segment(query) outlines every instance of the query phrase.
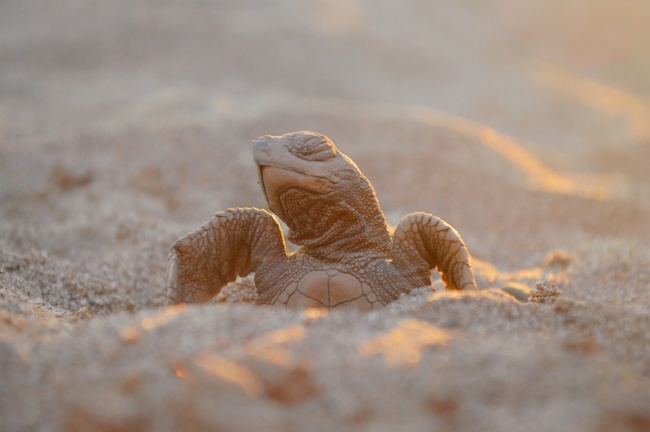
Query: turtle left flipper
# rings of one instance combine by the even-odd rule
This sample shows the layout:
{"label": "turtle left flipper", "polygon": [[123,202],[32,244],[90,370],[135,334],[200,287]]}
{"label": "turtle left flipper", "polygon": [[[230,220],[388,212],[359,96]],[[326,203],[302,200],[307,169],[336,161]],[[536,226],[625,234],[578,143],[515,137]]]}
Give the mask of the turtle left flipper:
{"label": "turtle left flipper", "polygon": [[457,231],[444,221],[430,214],[418,212],[409,214],[402,218],[394,231],[392,252],[393,258],[393,263],[412,284],[417,287],[429,286],[431,282],[431,269],[437,268],[447,289],[458,290],[478,290],[471,267],[469,252]]}
{"label": "turtle left flipper", "polygon": [[265,210],[253,208],[235,208],[217,213],[197,230],[177,240],[173,246],[168,258],[167,281],[167,290],[168,304],[189,303],[199,303],[206,302],[220,291],[226,284],[235,280],[237,276],[245,276],[252,272],[260,271],[262,266],[272,267],[287,260],[286,249],[280,226],[273,216]]}

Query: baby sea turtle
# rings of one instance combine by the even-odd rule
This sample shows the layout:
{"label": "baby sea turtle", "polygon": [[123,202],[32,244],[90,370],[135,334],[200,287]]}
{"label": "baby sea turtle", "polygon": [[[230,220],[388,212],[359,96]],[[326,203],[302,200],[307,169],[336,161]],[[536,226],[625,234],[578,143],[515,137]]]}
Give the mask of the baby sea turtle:
{"label": "baby sea turtle", "polygon": [[173,246],[168,260],[167,293],[169,304],[207,302],[228,283],[254,272],[258,304],[292,308],[319,307],[324,308],[347,307],[365,310],[381,308],[414,288],[431,287],[431,270],[437,267],[448,290],[477,290],[469,259],[469,254],[458,232],[441,219],[427,213],[411,213],[402,218],[391,237],[372,186],[353,161],[338,150],[332,141],[322,134],[303,131],[279,136],[264,136],[254,141],[253,156],[258,167],[259,181],[269,207],[289,227],[288,240],[301,247],[296,253],[287,254],[280,226],[272,214],[258,208],[235,208],[217,213],[197,230],[179,239]]}

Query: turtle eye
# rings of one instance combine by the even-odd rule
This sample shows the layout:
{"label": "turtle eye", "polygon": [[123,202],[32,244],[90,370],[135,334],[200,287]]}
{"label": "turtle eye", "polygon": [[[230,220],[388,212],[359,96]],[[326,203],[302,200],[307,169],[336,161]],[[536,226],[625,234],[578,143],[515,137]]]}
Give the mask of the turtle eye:
{"label": "turtle eye", "polygon": [[294,142],[290,149],[291,153],[304,160],[311,161],[323,161],[332,158],[336,155],[336,150],[332,142],[327,137],[320,135],[312,135],[305,139]]}

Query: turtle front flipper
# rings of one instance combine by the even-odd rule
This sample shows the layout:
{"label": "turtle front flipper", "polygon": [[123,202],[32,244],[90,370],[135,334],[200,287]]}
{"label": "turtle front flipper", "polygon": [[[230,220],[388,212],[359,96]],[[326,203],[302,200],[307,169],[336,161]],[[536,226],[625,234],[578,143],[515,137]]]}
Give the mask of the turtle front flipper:
{"label": "turtle front flipper", "polygon": [[437,268],[447,289],[460,290],[476,290],[477,288],[469,260],[469,252],[457,231],[444,221],[432,215],[424,213],[411,213],[402,218],[394,232],[392,253],[393,257],[393,263],[415,287],[429,286],[431,282],[431,269]]}
{"label": "turtle front flipper", "polygon": [[257,270],[263,263],[268,265],[287,260],[285,244],[279,224],[269,212],[254,208],[235,208],[217,213],[197,230],[179,239],[173,246],[168,258],[167,277],[167,304],[206,302],[219,292],[228,283],[234,281],[238,275],[243,277]]}

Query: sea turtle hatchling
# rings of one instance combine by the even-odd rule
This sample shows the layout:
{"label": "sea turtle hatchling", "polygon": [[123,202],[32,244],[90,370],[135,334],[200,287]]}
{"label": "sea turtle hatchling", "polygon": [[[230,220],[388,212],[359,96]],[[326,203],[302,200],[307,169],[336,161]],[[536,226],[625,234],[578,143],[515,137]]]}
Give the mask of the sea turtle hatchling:
{"label": "sea turtle hatchling", "polygon": [[477,290],[469,259],[469,254],[458,232],[441,219],[427,213],[411,213],[402,218],[391,237],[372,186],[353,161],[338,150],[332,141],[322,134],[302,131],[279,136],[264,136],[254,141],[253,156],[258,167],[259,181],[269,207],[289,227],[288,240],[301,247],[296,253],[287,254],[280,225],[271,213],[258,208],[236,208],[218,212],[197,230],[176,241],[169,255],[167,274],[168,304],[207,302],[228,283],[253,272],[257,295],[257,304],[293,308],[319,307],[330,308],[346,307],[367,310],[381,308],[414,288],[431,287],[431,270],[437,267],[448,290]]}

